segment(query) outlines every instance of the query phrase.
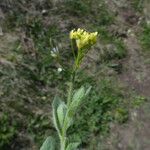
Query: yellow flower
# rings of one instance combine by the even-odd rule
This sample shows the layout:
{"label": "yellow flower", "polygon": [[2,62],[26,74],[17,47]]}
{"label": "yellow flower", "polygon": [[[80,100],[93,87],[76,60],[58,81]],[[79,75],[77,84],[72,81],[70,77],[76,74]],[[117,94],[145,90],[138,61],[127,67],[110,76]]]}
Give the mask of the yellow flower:
{"label": "yellow flower", "polygon": [[98,32],[95,32],[91,33],[79,28],[80,29],[75,30],[75,29],[70,32],[70,38],[71,40],[75,40],[77,48],[78,48],[78,53],[76,57],[75,55],[75,63],[77,68],[79,67],[85,55],[88,51],[90,47],[94,45],[96,43],[97,39]]}
{"label": "yellow flower", "polygon": [[84,30],[79,28],[80,29],[74,30],[73,29],[70,33],[70,39],[72,39],[76,40],[76,42],[78,49],[85,49],[90,47],[96,43],[98,32],[96,32],[90,33]]}

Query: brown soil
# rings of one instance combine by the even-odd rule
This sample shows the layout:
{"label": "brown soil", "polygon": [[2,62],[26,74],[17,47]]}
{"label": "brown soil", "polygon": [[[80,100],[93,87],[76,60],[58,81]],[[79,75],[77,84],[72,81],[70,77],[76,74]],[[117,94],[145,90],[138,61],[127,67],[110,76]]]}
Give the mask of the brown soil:
{"label": "brown soil", "polygon": [[[147,97],[147,101],[141,108],[137,109],[131,110],[129,122],[122,126],[116,125],[112,127],[111,136],[105,141],[107,141],[104,146],[104,150],[149,150],[150,148],[150,134],[149,130],[150,126],[150,76],[150,64],[145,62],[148,58],[149,60],[149,54],[144,54],[144,53],[140,45],[138,40],[137,33],[140,29],[138,25],[139,21],[135,19],[136,14],[131,14],[134,13],[130,10],[124,9],[119,9],[120,12],[118,16],[118,21],[122,23],[118,25],[122,28],[122,26],[127,29],[127,37],[124,41],[128,51],[128,55],[126,59],[122,62],[124,70],[122,74],[119,75],[119,78],[122,83],[126,85],[128,89],[134,90],[138,95],[143,95],[141,96]],[[128,20],[132,18],[131,15],[134,18],[132,23]],[[113,6],[112,2],[111,4],[111,8]]]}

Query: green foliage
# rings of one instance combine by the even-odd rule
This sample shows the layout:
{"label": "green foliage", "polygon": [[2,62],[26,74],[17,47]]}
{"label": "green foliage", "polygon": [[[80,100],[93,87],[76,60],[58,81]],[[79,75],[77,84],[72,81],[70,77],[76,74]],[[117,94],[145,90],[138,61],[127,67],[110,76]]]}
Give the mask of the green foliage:
{"label": "green foliage", "polygon": [[[15,29],[15,27],[22,28],[25,32],[24,42],[19,45],[25,44],[26,46],[27,51],[25,53],[21,46],[19,50],[18,51],[19,53],[22,52],[21,54],[23,58],[23,62],[21,62],[21,65],[25,67],[24,68],[23,72],[21,69],[21,73],[27,77],[35,81],[41,82],[43,84],[48,84],[50,83],[52,79],[50,78],[57,78],[55,73],[51,68],[53,61],[50,51],[55,47],[59,47],[57,46],[55,41],[56,39],[58,40],[59,38],[58,33],[60,33],[57,27],[57,25],[50,25],[46,27],[45,28],[45,24],[42,21],[41,17],[36,17],[30,16],[26,17],[25,15],[19,14],[16,12],[12,12],[12,14],[9,14],[7,20],[6,24],[9,26],[9,24],[12,25],[12,28]],[[18,18],[22,18],[23,16],[23,20],[22,20]],[[14,59],[16,58],[11,58]]]}
{"label": "green foliage", "polygon": [[44,26],[44,24],[43,24],[41,19],[39,18],[33,18],[33,20],[32,20],[26,24],[25,25],[26,30],[28,35],[33,39],[38,50],[40,50],[44,52],[45,49],[45,52],[51,48],[52,48],[50,44],[51,44],[50,42],[50,38],[52,38],[58,35],[59,31],[56,25],[51,25],[46,28]]}
{"label": "green foliage", "polygon": [[[61,148],[64,147],[62,148],[66,147],[65,144],[66,137],[66,133],[68,129],[72,124],[73,122],[73,118],[76,113],[77,113],[77,109],[81,104],[82,100],[87,96],[90,91],[91,87],[86,90],[85,89],[83,86],[81,88],[75,91],[73,95],[69,101],[67,101],[67,105],[58,97],[56,96],[54,99],[52,107],[53,107],[53,122],[56,129],[58,133],[60,140],[61,145],[60,143]],[[70,150],[74,150],[79,144],[80,143],[71,143],[69,139],[68,142],[68,144],[66,149]],[[72,91],[73,93],[72,89],[70,94],[72,95]]]}
{"label": "green foliage", "polygon": [[[60,98],[56,96],[54,99],[53,103],[52,107],[53,105],[53,121],[54,125],[57,130],[59,135],[61,135],[61,132],[63,131],[61,131],[64,121],[66,113],[66,107],[64,103]],[[62,109],[61,110],[63,111],[61,115],[60,108],[62,105]]]}
{"label": "green foliage", "polygon": [[55,140],[51,137],[47,137],[45,141],[41,147],[40,150],[56,150],[55,147]]}
{"label": "green foliage", "polygon": [[116,121],[120,123],[124,123],[128,120],[129,114],[128,110],[125,108],[117,108],[115,112],[115,116],[114,116]]}
{"label": "green foliage", "polygon": [[97,24],[97,25],[102,26],[108,26],[114,22],[114,14],[113,13],[109,11],[109,7],[108,9],[105,3],[106,2],[100,1],[102,2],[98,1],[96,5],[100,4],[99,5],[99,8],[98,6],[97,11],[95,15],[96,19],[98,19]]}
{"label": "green foliage", "polygon": [[65,3],[66,8],[67,12],[68,12],[73,15],[75,15],[82,16],[87,14],[88,12],[89,14],[90,8],[87,2],[83,0],[67,0]]}
{"label": "green foliage", "polygon": [[[83,104],[81,108],[76,115],[75,124],[70,128],[69,133],[72,133],[72,135],[78,136],[82,139],[83,143],[89,144],[88,143],[90,142],[90,138],[89,138],[91,134],[95,134],[101,133],[101,135],[105,134],[109,132],[109,123],[114,120],[118,120],[125,123],[125,119],[127,115],[125,110],[122,107],[122,111],[118,112],[121,113],[115,119],[115,113],[113,112],[119,110],[123,103],[124,98],[120,89],[115,82],[114,79],[104,78],[99,82],[93,81],[89,83],[93,85],[93,87],[90,93],[89,97],[87,97]],[[86,80],[89,81],[91,80]]]}
{"label": "green foliage", "polygon": [[65,103],[61,103],[58,107],[57,110],[58,120],[61,127],[62,128],[64,123],[65,117],[67,110],[67,105],[66,107]]}
{"label": "green foliage", "polygon": [[137,96],[133,99],[132,104],[132,106],[135,108],[139,108],[147,99],[145,97],[141,96]]}
{"label": "green foliage", "polygon": [[149,52],[150,50],[150,25],[144,25],[142,34],[140,36],[140,41],[142,45],[142,46],[144,49],[144,50]]}
{"label": "green foliage", "polygon": [[84,87],[82,87],[76,91],[73,96],[72,101],[70,105],[70,109],[69,110],[70,114],[75,114],[75,113],[77,109],[80,105],[82,101],[82,99],[83,99],[85,95],[85,91]]}
{"label": "green foliage", "polygon": [[143,1],[145,0],[131,0],[131,6],[137,11],[142,12],[143,8]]}
{"label": "green foliage", "polygon": [[[43,84],[48,84],[52,82],[50,81],[57,79],[57,72],[50,67],[53,65],[53,59],[50,52],[54,47],[58,47],[52,41],[51,43],[51,39],[55,38],[59,32],[59,31],[56,26],[52,25],[45,28],[43,24],[40,19],[33,19],[33,20],[24,26],[24,27],[26,30],[27,34],[33,41],[33,43],[35,46],[33,50],[33,54],[35,56],[34,59],[32,55],[32,58],[31,55],[26,55],[25,60],[28,65],[28,66],[33,66],[33,68],[31,67],[29,68],[26,68],[28,71],[29,72],[27,76],[28,76],[33,79],[32,80],[41,82]],[[29,69],[31,68],[33,69]]]}
{"label": "green foliage", "polygon": [[76,112],[77,114],[77,110],[79,107],[79,105],[80,107],[83,102],[83,98],[84,100],[89,93],[91,89],[91,87],[89,87],[85,92],[85,88],[82,86],[80,89],[76,90],[73,96],[72,101],[69,108],[69,116],[71,116],[75,115]]}
{"label": "green foliage", "polygon": [[8,148],[7,146],[9,146],[11,142],[13,142],[14,139],[17,132],[16,128],[16,124],[14,122],[10,121],[10,119],[8,115],[9,114],[2,114],[0,117],[0,149],[3,149],[4,150]]}
{"label": "green foliage", "polygon": [[106,27],[100,27],[99,26],[98,31],[100,35],[100,39],[101,41],[104,45],[104,47],[102,51],[101,52],[100,57],[101,55],[101,60],[106,61],[106,62],[114,59],[121,59],[125,57],[126,57],[127,53],[126,47],[125,46],[122,40],[118,38],[114,35],[109,32],[108,31]]}
{"label": "green foliage", "polygon": [[101,38],[100,36],[102,42],[105,44],[109,43],[113,40],[113,36],[109,33],[107,28],[104,26],[105,27],[101,26],[103,27],[99,27],[97,28],[99,35],[100,33]]}
{"label": "green foliage", "polygon": [[116,44],[116,49],[114,50],[115,52],[114,51],[115,55],[114,53],[115,56],[113,56],[119,59],[120,59],[124,58],[127,54],[126,48],[124,44],[121,40],[117,39],[114,41],[115,46]]}
{"label": "green foliage", "polygon": [[7,29],[12,30],[13,30],[17,27],[19,27],[25,23],[25,18],[24,20],[25,15],[24,17],[23,13],[17,14],[19,13],[15,10],[16,11],[13,11],[7,15],[7,20],[6,18],[5,24],[7,28]]}
{"label": "green foliage", "polygon": [[50,133],[51,133],[50,121],[48,117],[44,115],[33,115],[35,116],[30,116],[28,120],[27,130],[30,135],[34,140],[34,141],[38,143],[39,146],[43,141],[42,141],[45,136],[45,134]]}

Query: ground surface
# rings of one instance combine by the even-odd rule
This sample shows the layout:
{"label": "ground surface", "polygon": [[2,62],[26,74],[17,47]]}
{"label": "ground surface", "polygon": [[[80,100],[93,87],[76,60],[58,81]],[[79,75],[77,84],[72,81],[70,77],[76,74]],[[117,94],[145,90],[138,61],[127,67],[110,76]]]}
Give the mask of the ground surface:
{"label": "ground surface", "polygon": [[[149,59],[149,55],[148,57],[142,53],[142,48],[140,45],[136,35],[139,29],[139,26],[135,23],[129,27],[130,32],[128,36],[124,41],[127,47],[128,51],[128,57],[124,60],[123,64],[125,68],[124,73],[119,76],[121,81],[127,85],[129,89],[134,89],[135,91],[148,98],[148,102],[143,105],[140,109],[131,110],[131,114],[129,122],[121,127],[113,127],[112,131],[113,133],[108,143],[110,142],[110,147],[107,149],[130,150],[128,149],[135,150],[142,150],[140,149],[148,150],[150,146],[150,140],[149,142],[150,135],[150,131],[149,133],[148,129],[150,126],[150,117],[149,113],[150,102],[149,104],[150,96],[150,76],[149,78],[150,72],[150,64],[145,63],[146,59]],[[121,16],[119,17],[122,18],[124,24],[126,22],[125,18]],[[125,11],[121,13],[127,13],[127,9]],[[115,147],[114,145],[115,142]]]}
{"label": "ground surface", "polygon": [[[53,134],[55,130],[49,122],[47,122],[47,118],[50,119],[51,115],[49,117],[50,108],[50,104],[56,91],[63,96],[63,93],[57,89],[58,82],[65,83],[67,76],[65,79],[54,72],[50,72],[50,75],[54,73],[56,77],[49,80],[43,77],[44,72],[35,69],[40,66],[40,61],[37,65],[35,59],[36,61],[37,54],[35,46],[32,42],[34,38],[26,36],[26,28],[15,27],[17,28],[9,30],[5,25],[6,19],[8,14],[7,9],[12,6],[10,0],[9,5],[3,2],[0,10],[0,19],[2,22],[2,26],[0,23],[0,64],[1,66],[0,71],[1,83],[0,90],[1,102],[0,115],[5,112],[12,113],[11,120],[14,116],[19,124],[17,128],[20,132],[17,136],[15,135],[15,140],[10,142],[4,149],[21,150],[28,150],[33,149],[37,150],[39,146],[35,141],[39,141],[43,140],[42,134],[48,135],[44,132],[45,128],[48,132]],[[117,14],[115,17],[115,23],[107,26],[110,32],[120,39],[125,45],[127,52],[127,56],[118,60],[111,60],[113,64],[121,65],[121,73],[115,72],[110,70],[101,74],[109,74],[108,76],[114,75],[122,86],[123,85],[125,93],[125,97],[129,113],[129,118],[124,124],[112,123],[110,125],[110,134],[108,134],[106,138],[99,142],[94,143],[95,141],[90,145],[86,146],[82,145],[88,150],[96,149],[95,150],[103,149],[106,150],[149,150],[150,146],[150,130],[149,132],[150,124],[150,48],[145,52],[140,42],[139,37],[143,30],[143,23],[148,22],[149,15],[148,10],[150,9],[148,1],[143,5],[142,12],[134,9],[129,1],[125,0],[120,1],[116,0],[110,2],[106,0],[105,2],[107,6],[113,13]],[[55,13],[61,8],[57,8],[58,3],[53,3],[53,7],[51,9],[51,5],[41,4],[41,8],[35,9],[37,4],[33,3],[30,9],[27,4],[20,7],[28,14],[35,17],[40,14],[42,10],[46,9],[46,12],[50,8],[49,14],[44,14],[43,21],[46,27],[53,24],[59,26],[60,33],[67,34],[69,30],[75,27],[82,27],[91,29],[91,23],[93,29],[99,18],[91,19],[93,16],[86,14],[85,21],[82,15],[77,15],[86,10],[84,7],[74,14],[71,10],[67,10],[69,13],[64,10],[63,4],[61,9],[62,13]],[[83,64],[86,72],[97,80],[102,80],[99,76],[99,64],[101,61],[99,56],[105,47],[101,44],[101,37],[95,50],[89,53]],[[131,105],[134,95],[140,99],[146,99],[140,106],[136,107],[136,105],[132,106]],[[100,133],[94,134],[95,139],[98,140],[100,136]],[[29,24],[29,29],[33,27],[30,19],[27,19]],[[63,37],[62,45],[65,46],[66,37]],[[29,54],[30,63],[28,63],[25,58]],[[41,30],[38,25],[33,32]],[[23,49],[23,55],[19,51],[21,46]],[[51,68],[56,68],[60,65],[52,65]],[[64,52],[63,57],[68,57],[68,55]],[[33,75],[40,73],[43,75],[35,76]],[[35,138],[37,134],[42,139]],[[21,69],[27,72],[25,75]],[[33,76],[30,78],[28,72]],[[141,5],[140,0],[139,1],[138,5]],[[58,88],[63,89],[61,85]],[[96,7],[93,3],[92,7]],[[38,34],[46,34],[41,32]],[[40,136],[38,133],[40,130]],[[27,91],[23,89],[28,89]]]}

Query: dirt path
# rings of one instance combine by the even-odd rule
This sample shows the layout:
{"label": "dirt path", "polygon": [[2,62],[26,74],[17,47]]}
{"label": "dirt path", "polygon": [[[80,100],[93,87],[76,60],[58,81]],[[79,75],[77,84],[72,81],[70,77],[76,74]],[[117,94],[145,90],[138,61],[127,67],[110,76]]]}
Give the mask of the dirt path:
{"label": "dirt path", "polygon": [[124,64],[125,68],[125,72],[120,76],[120,80],[129,87],[129,89],[135,90],[134,91],[138,94],[136,95],[141,95],[145,97],[147,97],[148,100],[141,108],[137,109],[131,111],[131,114],[130,119],[128,123],[122,126],[115,127],[113,130],[113,134],[111,138],[112,140],[113,138],[113,146],[109,149],[112,150],[149,150],[150,148],[150,140],[149,142],[150,136],[150,107],[150,103],[149,99],[150,93],[150,79],[149,75],[150,73],[149,66],[150,65],[145,63],[145,58],[142,53],[141,48],[136,38],[136,37],[133,32],[133,34],[127,38],[125,43],[127,47],[128,51],[128,57],[125,61]]}
{"label": "dirt path", "polygon": [[149,150],[150,148],[150,115],[150,64],[146,63],[146,59],[149,58],[145,55],[150,55],[144,53],[139,43],[138,38],[136,35],[137,31],[138,31],[137,27],[137,23],[131,25],[127,24],[126,24],[128,20],[127,19],[128,15],[130,16],[131,11],[125,10],[121,10],[123,11],[119,14],[118,18],[122,23],[122,25],[118,25],[121,27],[123,24],[128,30],[127,37],[124,41],[128,51],[128,55],[126,59],[124,60],[123,65],[124,70],[122,74],[120,76],[119,74],[120,81],[124,84],[130,89],[134,91],[139,95],[143,96],[147,98],[147,102],[141,107],[137,109],[131,110],[130,118],[128,122],[128,123],[125,124],[121,126],[116,126],[112,128],[112,132],[111,135],[107,141],[107,146],[103,149],[106,150]]}
{"label": "dirt path", "polygon": [[124,82],[137,92],[144,96],[149,97],[150,95],[150,68],[150,64],[146,64],[146,59],[144,55],[143,54],[142,50],[134,33],[132,33],[131,36],[128,37],[125,43],[128,50],[128,55],[129,55],[125,62],[125,67],[126,69],[124,73],[120,76],[121,80],[122,81]]}

